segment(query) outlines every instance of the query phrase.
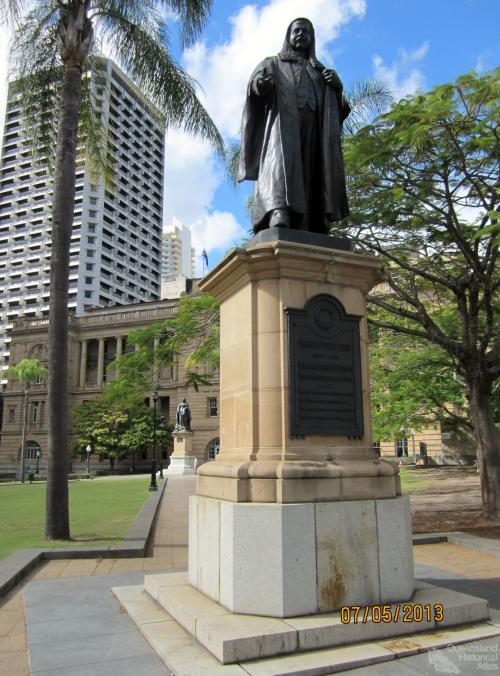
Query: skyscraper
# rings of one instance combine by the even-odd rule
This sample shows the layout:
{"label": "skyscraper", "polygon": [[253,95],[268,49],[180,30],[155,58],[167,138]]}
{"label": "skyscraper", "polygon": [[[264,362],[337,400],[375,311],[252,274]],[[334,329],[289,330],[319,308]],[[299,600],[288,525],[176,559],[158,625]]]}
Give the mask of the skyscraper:
{"label": "skyscraper", "polygon": [[177,297],[184,291],[186,291],[186,280],[194,277],[194,250],[191,245],[191,233],[190,229],[179,223],[175,223],[165,228],[163,235],[161,269],[162,298],[173,298]]}
{"label": "skyscraper", "polygon": [[[93,177],[83,147],[77,164],[75,205],[70,264],[69,310],[81,315],[85,309],[159,299],[162,231],[164,140],[164,121],[161,114],[122,71],[110,59],[101,58],[102,69],[92,83],[113,165],[113,175],[109,183]],[[8,361],[9,341],[5,333],[17,317],[47,317],[50,281],[52,181],[46,162],[33,160],[21,111],[21,102],[13,84],[9,88],[0,169],[0,348],[4,368]]]}

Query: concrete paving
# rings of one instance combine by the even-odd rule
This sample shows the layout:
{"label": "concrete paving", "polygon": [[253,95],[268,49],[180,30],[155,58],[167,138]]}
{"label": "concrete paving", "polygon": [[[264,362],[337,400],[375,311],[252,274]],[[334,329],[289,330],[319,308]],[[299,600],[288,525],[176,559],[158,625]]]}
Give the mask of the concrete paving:
{"label": "concrete paving", "polygon": [[[129,676],[163,676],[170,673],[110,592],[113,586],[142,585],[145,574],[151,571],[163,572],[185,569],[187,565],[188,496],[195,491],[195,476],[170,477],[158,516],[152,556],[147,558],[73,560],[69,559],[49,561],[34,572],[22,588],[16,588],[2,600],[0,607],[0,676],[27,676],[31,674],[47,676]],[[419,545],[414,548],[417,578],[427,582],[488,599],[493,612],[500,618],[500,557],[487,551],[481,552],[456,544],[441,543],[429,545]],[[500,671],[500,639],[490,638],[351,670],[347,673],[372,675],[471,674]]]}

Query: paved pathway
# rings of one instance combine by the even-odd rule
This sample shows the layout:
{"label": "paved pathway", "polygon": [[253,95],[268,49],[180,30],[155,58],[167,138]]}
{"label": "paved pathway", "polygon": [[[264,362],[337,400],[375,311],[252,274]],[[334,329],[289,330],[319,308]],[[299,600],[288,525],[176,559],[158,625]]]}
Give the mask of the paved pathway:
{"label": "paved pathway", "polygon": [[[110,590],[112,586],[141,584],[146,572],[187,568],[188,496],[195,491],[195,477],[170,477],[161,506],[155,531],[153,551],[150,558],[94,560],[71,560],[49,561],[36,571],[22,589],[13,590],[0,607],[0,676],[108,676],[166,676],[169,672],[120,607]],[[444,543],[435,545],[420,545],[414,548],[417,576],[432,583],[488,598],[493,609],[500,611],[500,557],[451,544]],[[499,640],[491,640],[471,643],[451,651],[442,650],[398,660],[394,662],[345,672],[351,674],[410,676],[445,673],[466,674],[500,671]],[[487,669],[484,654],[490,654],[496,669]]]}
{"label": "paved pathway", "polygon": [[[124,616],[110,590],[112,586],[142,583],[146,571],[159,571],[187,567],[188,496],[195,491],[195,477],[170,477],[159,511],[156,525],[152,557],[124,559],[65,559],[48,561],[33,573],[23,587],[14,589],[0,604],[0,676],[27,676],[31,673],[55,676],[75,676],[120,673],[120,676],[163,676],[169,673],[128,618]],[[28,642],[30,647],[31,671],[28,658]],[[107,629],[103,640],[103,622]]]}

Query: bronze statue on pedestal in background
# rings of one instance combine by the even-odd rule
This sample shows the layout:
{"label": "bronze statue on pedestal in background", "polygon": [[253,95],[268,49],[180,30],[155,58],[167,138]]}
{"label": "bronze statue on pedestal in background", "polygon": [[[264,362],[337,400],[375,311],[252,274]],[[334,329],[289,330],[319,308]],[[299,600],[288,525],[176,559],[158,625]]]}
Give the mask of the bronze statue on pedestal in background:
{"label": "bronze statue on pedestal in background", "polygon": [[185,398],[184,398],[178,406],[176,413],[176,423],[174,431],[191,431],[191,410]]}

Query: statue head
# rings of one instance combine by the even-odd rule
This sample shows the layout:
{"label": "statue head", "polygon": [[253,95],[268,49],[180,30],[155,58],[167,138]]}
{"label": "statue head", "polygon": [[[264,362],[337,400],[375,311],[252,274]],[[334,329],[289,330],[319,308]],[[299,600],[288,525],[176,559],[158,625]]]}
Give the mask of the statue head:
{"label": "statue head", "polygon": [[316,60],[315,51],[315,37],[314,28],[310,20],[306,18],[300,17],[293,20],[290,24],[287,29],[284,45],[280,53],[280,58],[285,58],[296,57],[297,52],[301,52],[309,58]]}

